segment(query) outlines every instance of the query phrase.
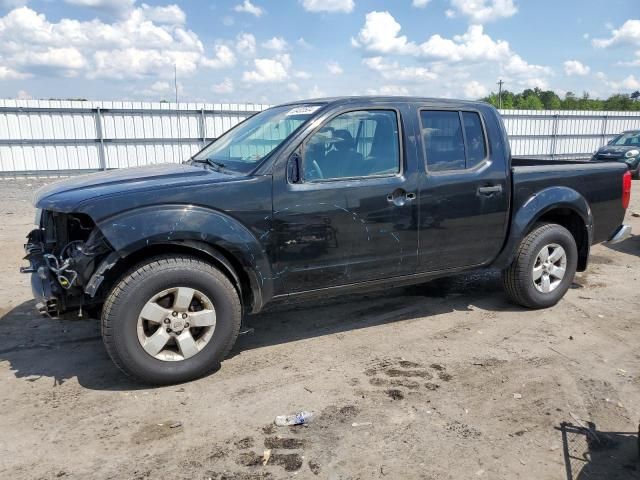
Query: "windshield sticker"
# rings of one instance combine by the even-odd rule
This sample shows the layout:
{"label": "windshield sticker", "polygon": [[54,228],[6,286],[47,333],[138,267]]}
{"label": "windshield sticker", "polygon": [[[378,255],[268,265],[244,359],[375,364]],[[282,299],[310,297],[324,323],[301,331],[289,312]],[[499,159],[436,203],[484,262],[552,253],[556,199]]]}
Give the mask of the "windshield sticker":
{"label": "windshield sticker", "polygon": [[286,113],[286,116],[297,115],[310,115],[319,109],[320,107],[319,105],[315,105],[313,106],[305,106],[293,108],[293,109]]}

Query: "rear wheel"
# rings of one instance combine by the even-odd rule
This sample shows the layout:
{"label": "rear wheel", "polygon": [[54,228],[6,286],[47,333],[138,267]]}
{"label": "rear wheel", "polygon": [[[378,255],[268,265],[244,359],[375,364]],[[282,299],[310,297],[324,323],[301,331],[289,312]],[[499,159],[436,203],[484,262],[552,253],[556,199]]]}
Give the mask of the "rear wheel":
{"label": "rear wheel", "polygon": [[127,374],[139,381],[152,384],[171,384],[192,380],[211,372],[231,349],[237,337],[241,320],[241,308],[237,291],[226,276],[210,264],[196,258],[182,257],[157,257],[135,267],[112,289],[105,303],[102,314],[102,335],[107,351],[116,365]]}
{"label": "rear wheel", "polygon": [[503,273],[503,284],[508,297],[514,302],[526,307],[536,309],[549,307],[556,304],[565,294],[573,281],[577,265],[578,255],[575,240],[571,233],[562,226],[555,224],[543,224],[535,227],[523,240],[519,247],[516,257],[510,266]]}

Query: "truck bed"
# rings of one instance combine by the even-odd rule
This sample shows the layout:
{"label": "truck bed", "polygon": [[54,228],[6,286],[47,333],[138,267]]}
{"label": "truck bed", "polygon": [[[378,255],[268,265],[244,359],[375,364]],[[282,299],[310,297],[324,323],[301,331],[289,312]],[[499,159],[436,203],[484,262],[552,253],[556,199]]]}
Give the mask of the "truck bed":
{"label": "truck bed", "polygon": [[587,201],[595,219],[593,234],[593,243],[605,242],[622,222],[624,217],[624,211],[621,206],[622,177],[627,170],[625,165],[613,162],[601,163],[575,160],[557,160],[534,158],[520,158],[512,158],[511,166],[512,176],[512,211],[517,212],[533,195],[551,187],[564,186],[579,192]]}

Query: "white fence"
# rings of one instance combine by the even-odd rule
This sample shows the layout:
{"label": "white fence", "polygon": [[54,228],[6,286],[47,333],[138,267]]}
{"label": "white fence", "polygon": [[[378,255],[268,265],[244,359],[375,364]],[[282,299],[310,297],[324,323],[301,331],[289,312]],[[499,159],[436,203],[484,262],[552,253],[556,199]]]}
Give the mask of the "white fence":
{"label": "white fence", "polygon": [[[166,162],[178,162],[187,158],[204,145],[248,116],[267,107],[261,104],[221,104],[57,101],[21,100],[0,100],[0,176],[39,175],[55,175]],[[525,156],[585,158],[620,131],[640,127],[640,112],[517,111],[505,109],[502,113],[510,138],[513,155]]]}

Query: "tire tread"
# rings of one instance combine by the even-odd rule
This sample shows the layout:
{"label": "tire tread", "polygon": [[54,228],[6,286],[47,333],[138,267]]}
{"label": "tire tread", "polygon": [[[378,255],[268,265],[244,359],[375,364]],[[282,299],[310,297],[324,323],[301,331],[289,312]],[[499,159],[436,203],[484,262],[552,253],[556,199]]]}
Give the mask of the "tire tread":
{"label": "tire tread", "polygon": [[[159,384],[168,383],[161,378],[149,378],[147,374],[136,372],[132,366],[133,362],[116,348],[114,337],[113,316],[113,310],[115,306],[134,284],[145,280],[146,275],[159,270],[164,271],[170,271],[179,266],[186,266],[204,271],[216,277],[234,300],[236,311],[233,317],[234,322],[233,329],[233,334],[218,356],[217,361],[222,361],[228,354],[234,345],[240,330],[242,313],[241,306],[236,289],[225,274],[209,263],[197,258],[188,256],[173,256],[166,255],[151,258],[133,267],[116,283],[107,296],[103,307],[101,323],[101,333],[106,350],[115,365],[128,376],[144,383]],[[201,377],[216,366],[212,365],[195,374],[193,378]]]}
{"label": "tire tread", "polygon": [[560,225],[552,223],[537,223],[522,241],[518,248],[515,258],[509,267],[503,271],[502,278],[503,287],[509,299],[516,303],[531,309],[537,309],[541,307],[526,297],[525,292],[526,287],[522,284],[523,279],[527,278],[527,258],[531,253],[532,247],[538,239],[549,231],[559,228],[565,229]]}

